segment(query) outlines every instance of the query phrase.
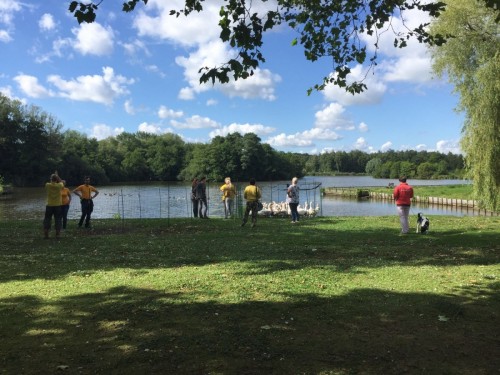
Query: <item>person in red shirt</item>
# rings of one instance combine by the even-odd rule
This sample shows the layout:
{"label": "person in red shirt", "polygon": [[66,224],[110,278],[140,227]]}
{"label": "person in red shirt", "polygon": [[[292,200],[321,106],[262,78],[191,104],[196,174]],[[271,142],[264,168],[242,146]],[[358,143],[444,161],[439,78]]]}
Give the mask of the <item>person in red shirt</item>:
{"label": "person in red shirt", "polygon": [[407,179],[405,175],[399,179],[400,183],[399,185],[395,187],[393,194],[396,203],[401,225],[401,233],[406,235],[409,231],[409,215],[411,203],[411,199],[413,198],[413,188],[406,183]]}

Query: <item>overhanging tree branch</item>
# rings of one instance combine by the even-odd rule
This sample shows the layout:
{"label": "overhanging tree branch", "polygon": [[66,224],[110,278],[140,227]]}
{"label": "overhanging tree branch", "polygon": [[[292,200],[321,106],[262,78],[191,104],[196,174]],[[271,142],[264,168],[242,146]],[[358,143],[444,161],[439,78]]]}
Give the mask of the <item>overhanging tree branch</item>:
{"label": "overhanging tree branch", "polygon": [[[423,0],[359,0],[329,1],[305,0],[277,0],[277,8],[262,16],[252,10],[252,1],[240,0],[224,0],[219,13],[220,40],[237,49],[237,57],[215,67],[200,67],[200,83],[213,82],[228,83],[231,77],[235,80],[248,78],[266,61],[261,49],[265,32],[285,23],[300,35],[292,41],[292,45],[301,44],[304,49],[305,58],[313,62],[329,56],[332,60],[332,71],[325,75],[321,84],[315,85],[307,91],[322,90],[329,84],[335,84],[353,94],[362,93],[367,87],[362,80],[350,82],[351,65],[369,63],[367,74],[377,63],[378,56],[377,52],[380,35],[390,29],[395,33],[394,48],[403,48],[407,46],[407,41],[411,39],[430,45],[440,45],[446,41],[442,35],[430,35],[427,30],[427,24],[422,24],[415,28],[399,32],[392,29],[391,21],[395,14],[403,15],[405,11],[417,9],[426,13],[432,17],[438,17],[445,7],[444,2],[436,1],[428,3]],[[93,23],[96,19],[96,12],[104,0],[97,2],[71,1],[69,8],[79,23]],[[171,10],[169,14],[177,17],[186,16],[193,12],[203,12],[203,0],[185,0],[183,9]],[[363,34],[375,35],[374,50],[370,56],[367,53],[367,46],[359,36]],[[141,1],[146,6],[149,0],[131,0],[123,3],[123,12],[132,12]],[[496,7],[496,0],[483,0],[487,6]]]}

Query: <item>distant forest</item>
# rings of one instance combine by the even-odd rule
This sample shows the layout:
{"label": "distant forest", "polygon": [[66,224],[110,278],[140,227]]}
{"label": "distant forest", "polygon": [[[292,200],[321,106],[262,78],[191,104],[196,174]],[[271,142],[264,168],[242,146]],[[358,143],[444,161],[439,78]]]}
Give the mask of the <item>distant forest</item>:
{"label": "distant forest", "polygon": [[213,138],[210,143],[186,143],[177,135],[169,133],[159,135],[140,132],[134,133],[125,133],[99,141],[73,130],[62,131],[63,125],[50,115],[33,106],[26,106],[18,101],[14,101],[0,94],[0,182],[10,183],[16,186],[39,186],[48,180],[49,175],[57,170],[70,186],[81,183],[84,175],[91,175],[94,183],[102,185],[115,182],[174,181],[186,181],[195,177],[206,176],[211,180],[221,181],[228,175],[235,181],[246,181],[252,177],[262,181],[290,179],[295,176],[316,175],[364,174],[379,178],[396,178],[403,174],[414,179],[462,178],[464,162],[462,155],[410,150],[367,153],[358,150],[350,151],[334,151],[316,155],[276,151],[253,133],[243,135],[236,133]]}

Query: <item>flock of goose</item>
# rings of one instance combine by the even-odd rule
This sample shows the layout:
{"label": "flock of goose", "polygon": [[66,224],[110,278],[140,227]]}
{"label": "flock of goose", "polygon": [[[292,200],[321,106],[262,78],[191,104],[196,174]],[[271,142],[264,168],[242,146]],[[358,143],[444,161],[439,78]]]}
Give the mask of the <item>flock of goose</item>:
{"label": "flock of goose", "polygon": [[[283,217],[287,217],[291,215],[291,211],[288,203],[284,202],[277,202],[273,201],[268,203],[262,202],[263,206],[262,210],[258,212],[258,216],[263,216],[270,217],[274,216]],[[299,204],[298,209],[297,209],[300,216],[308,217],[312,217],[316,216],[320,209],[318,204],[315,207],[307,201],[303,206]]]}

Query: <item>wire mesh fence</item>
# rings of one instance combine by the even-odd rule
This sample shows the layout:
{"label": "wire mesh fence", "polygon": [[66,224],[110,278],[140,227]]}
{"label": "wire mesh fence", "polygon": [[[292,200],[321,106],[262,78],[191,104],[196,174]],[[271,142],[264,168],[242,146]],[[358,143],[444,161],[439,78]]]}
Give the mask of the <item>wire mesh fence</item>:
{"label": "wire mesh fence", "polygon": [[[99,188],[100,194],[96,199],[92,218],[111,218],[120,219],[143,218],[191,218],[195,217],[193,210],[194,206],[191,196],[191,185],[173,183],[162,185],[141,185],[135,186],[105,187]],[[224,204],[220,187],[223,184],[207,183],[206,191],[207,197],[207,216],[212,217],[224,217]],[[282,182],[257,183],[262,192],[262,203],[285,204],[287,184]],[[300,186],[301,190],[301,202],[302,206],[314,207],[321,212],[321,202],[320,183],[308,183]],[[244,188],[249,184],[236,184],[237,193],[234,202],[234,210],[233,217],[237,218],[242,217],[245,204],[243,194]],[[74,200],[70,208],[69,217],[76,218],[80,213],[80,206]]]}

